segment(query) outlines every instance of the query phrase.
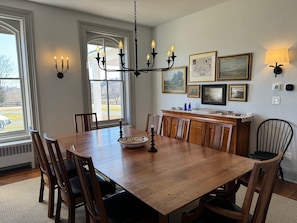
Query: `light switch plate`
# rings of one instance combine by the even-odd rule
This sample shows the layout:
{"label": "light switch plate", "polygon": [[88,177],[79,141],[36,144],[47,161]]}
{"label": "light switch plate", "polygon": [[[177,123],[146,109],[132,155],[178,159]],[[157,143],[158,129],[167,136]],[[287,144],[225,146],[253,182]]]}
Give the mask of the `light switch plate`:
{"label": "light switch plate", "polygon": [[272,104],[280,104],[280,100],[281,100],[280,96],[273,96],[272,99]]}

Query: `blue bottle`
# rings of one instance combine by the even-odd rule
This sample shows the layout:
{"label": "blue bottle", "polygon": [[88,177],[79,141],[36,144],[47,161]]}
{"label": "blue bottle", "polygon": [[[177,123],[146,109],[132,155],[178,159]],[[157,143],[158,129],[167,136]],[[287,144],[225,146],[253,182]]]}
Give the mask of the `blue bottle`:
{"label": "blue bottle", "polygon": [[187,103],[185,103],[184,105],[184,109],[186,112],[187,108]]}
{"label": "blue bottle", "polygon": [[188,111],[191,111],[191,103],[189,103],[188,106]]}

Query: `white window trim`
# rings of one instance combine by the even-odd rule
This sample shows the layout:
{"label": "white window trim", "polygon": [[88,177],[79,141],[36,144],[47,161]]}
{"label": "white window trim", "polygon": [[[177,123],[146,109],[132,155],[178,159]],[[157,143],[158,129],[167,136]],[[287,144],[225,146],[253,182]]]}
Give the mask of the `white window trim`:
{"label": "white window trim", "polygon": [[[133,38],[133,30],[125,30],[103,25],[85,22],[79,21],[78,24],[79,28],[79,32],[81,61],[81,73],[84,74],[82,78],[83,82],[83,88],[84,108],[84,112],[91,112],[91,108],[90,88],[88,78],[87,53],[87,41],[88,43],[87,33],[101,34],[105,34],[110,36],[121,37],[125,38],[126,40],[124,44],[129,51],[129,58],[128,63],[131,67],[132,62],[134,61],[130,58],[134,58],[134,53],[132,48],[134,39]],[[134,75],[129,75],[129,72],[124,74],[125,83],[124,90],[125,88],[126,105],[123,123],[124,121],[130,125],[135,126],[136,121],[135,116],[136,111],[135,110],[135,79]],[[107,126],[100,126],[105,127],[115,125],[119,123],[108,122]]]}
{"label": "white window trim", "polygon": [[40,129],[39,119],[38,104],[37,93],[36,72],[35,63],[33,25],[33,12],[28,10],[18,9],[4,6],[0,6],[0,18],[7,18],[16,19],[23,22],[22,23],[24,30],[24,42],[21,44],[25,44],[21,47],[22,51],[21,53],[23,58],[23,64],[20,64],[20,68],[23,69],[23,72],[26,73],[24,82],[28,87],[26,88],[25,95],[27,102],[27,109],[25,113],[27,120],[28,121],[24,123],[29,126],[25,126],[25,134],[8,137],[0,140],[1,143],[8,142],[13,142],[17,143],[17,141],[30,139],[30,136],[28,127],[30,126],[36,129]]}

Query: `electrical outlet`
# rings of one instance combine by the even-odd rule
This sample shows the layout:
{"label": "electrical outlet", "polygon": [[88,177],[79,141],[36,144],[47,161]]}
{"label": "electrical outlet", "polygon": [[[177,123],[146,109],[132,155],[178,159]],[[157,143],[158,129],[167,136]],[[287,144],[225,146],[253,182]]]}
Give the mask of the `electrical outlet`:
{"label": "electrical outlet", "polygon": [[281,100],[280,96],[273,96],[272,99],[272,104],[273,104],[277,105],[280,104],[280,100]]}

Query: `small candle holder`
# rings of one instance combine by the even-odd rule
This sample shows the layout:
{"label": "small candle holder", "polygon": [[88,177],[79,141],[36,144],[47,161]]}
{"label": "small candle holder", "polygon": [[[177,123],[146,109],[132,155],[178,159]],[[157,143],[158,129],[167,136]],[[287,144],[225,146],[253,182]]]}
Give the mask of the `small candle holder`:
{"label": "small candle holder", "polygon": [[120,135],[120,138],[122,138],[122,120],[120,120],[119,123],[120,133],[119,131]]}
{"label": "small candle holder", "polygon": [[154,142],[154,127],[152,124],[151,129],[151,146],[148,150],[148,152],[157,152],[158,150],[153,146],[155,145]]}

